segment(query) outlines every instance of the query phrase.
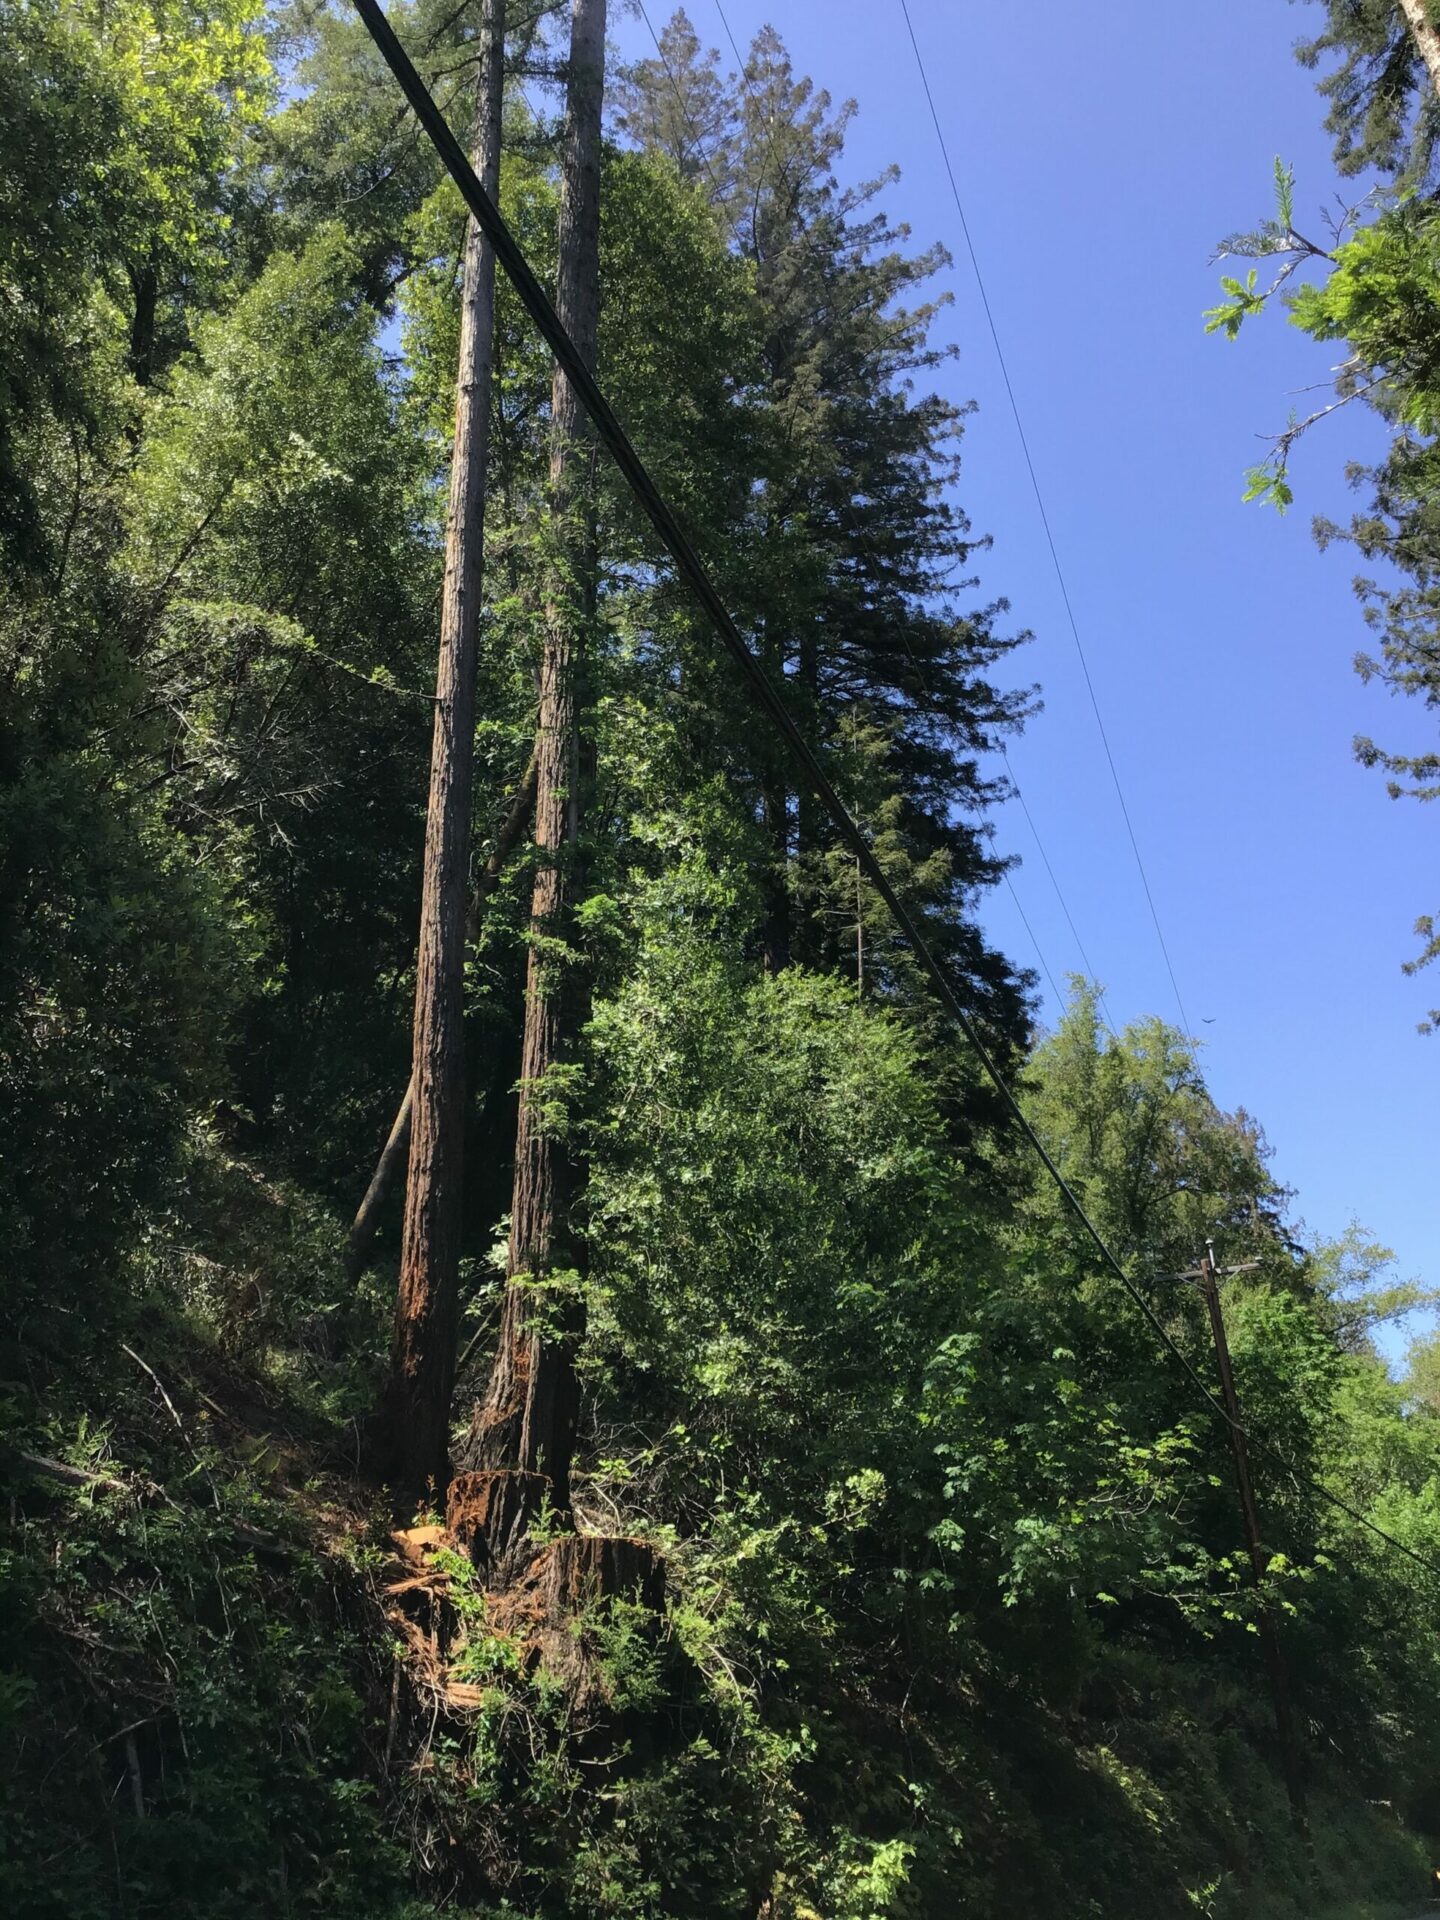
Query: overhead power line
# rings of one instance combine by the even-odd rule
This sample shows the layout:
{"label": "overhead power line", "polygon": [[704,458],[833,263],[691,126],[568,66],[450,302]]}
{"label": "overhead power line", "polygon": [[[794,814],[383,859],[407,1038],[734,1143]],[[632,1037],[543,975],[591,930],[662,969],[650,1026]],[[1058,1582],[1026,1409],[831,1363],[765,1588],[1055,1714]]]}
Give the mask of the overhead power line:
{"label": "overhead power line", "polygon": [[[709,177],[714,191],[714,204],[728,225],[738,251],[745,252],[743,238],[729,210],[723,188],[707,154],[701,134],[691,115],[679,79],[670,63],[643,0],[637,0],[640,13],[654,46],[658,62],[669,82],[682,118],[694,144],[694,151]],[[1017,914],[1033,947],[1057,1005],[1062,1003],[1062,997],[1049,962],[1027,914],[1007,863],[1000,872]],[[908,658],[929,705],[930,717],[941,726],[945,725],[929,683],[902,630],[901,639]],[[716,1],[718,12],[737,64],[738,77],[752,101],[756,99],[755,91],[745,70],[745,65],[721,5]],[[850,515],[851,528],[863,542],[868,542],[868,535],[856,516]],[[767,134],[766,155],[768,159],[773,142]],[[1053,882],[1054,876],[1047,857],[1045,861]],[[1025,805],[1017,785],[1016,794]],[[1026,806],[1027,821],[1031,817]]]}
{"label": "overhead power line", "polygon": [[700,130],[693,121],[678,78],[670,64],[643,0],[636,0],[641,16],[654,44],[658,61],[670,84],[686,126],[694,142],[694,151],[709,177],[714,191],[712,203],[725,221],[738,249],[743,252],[744,248],[742,237],[729,208],[724,188],[712,165]]}
{"label": "overhead power line", "polygon": [[899,0],[930,115],[934,127],[963,236],[1010,407],[1083,677],[1148,907],[1187,1039],[1194,1036],[1164,933],[1095,688],[1068,585],[999,334],[919,44],[915,34],[907,0]]}
{"label": "overhead power line", "polygon": [[1085,975],[1095,991],[1098,1007],[1105,1024],[1114,1039],[1118,1042],[1119,1036],[1109,1011],[1103,986],[1090,961],[1083,942],[1033,815],[1014,771],[1007,748],[1002,747],[1002,754],[1015,796],[1019,803],[1081,959]]}
{"label": "overhead power line", "polygon": [[[1121,1264],[1029,1120],[940,963],[761,666],[750,649],[668,501],[661,494],[607,398],[566,331],[503,217],[485,192],[460,145],[391,28],[377,0],[353,0],[357,10],[528,313],[586,409],[593,424],[682,577],[692,589],[758,705],[776,726],[838,833],[885,904],[946,1011],[967,1040],[1017,1128],[1036,1155],[1095,1251],[1211,1410],[1228,1427],[1234,1422]],[[1440,1566],[1412,1550],[1268,1445],[1248,1436],[1251,1447],[1277,1462],[1287,1473],[1440,1579]]]}

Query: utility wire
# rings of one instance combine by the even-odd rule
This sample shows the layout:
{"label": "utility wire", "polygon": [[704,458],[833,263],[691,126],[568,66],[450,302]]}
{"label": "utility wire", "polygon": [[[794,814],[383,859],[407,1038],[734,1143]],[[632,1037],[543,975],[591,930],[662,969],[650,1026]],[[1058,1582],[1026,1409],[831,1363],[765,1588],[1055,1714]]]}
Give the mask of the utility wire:
{"label": "utility wire", "polygon": [[[761,666],[750,649],[668,501],[660,493],[610,403],[569,336],[503,217],[484,191],[460,145],[391,28],[377,0],[353,0],[357,10],[518,295],[683,578],[692,589],[762,712],[772,719],[842,839],[885,904],[945,1009],[964,1035],[1004,1105],[1095,1250],[1213,1413],[1242,1433],[1121,1264],[1029,1120],[940,963]],[[1250,1444],[1366,1528],[1440,1579],[1440,1565],[1417,1554],[1267,1444],[1251,1440]]]}
{"label": "utility wire", "polygon": [[1194,1036],[1155,902],[1094,685],[1071,598],[990,301],[958,187],[947,144],[906,0],[900,0],[900,4],[983,308],[1059,588],[1097,726],[1149,910],[1187,1039]]}
{"label": "utility wire", "polygon": [[[639,11],[653,43],[658,61],[670,83],[679,110],[694,144],[694,150],[710,179],[715,192],[715,203],[728,225],[738,250],[744,253],[744,244],[739,229],[729,211],[721,185],[704,147],[702,136],[691,115],[677,76],[668,59],[643,0],[637,0]],[[1050,964],[1027,915],[1007,864],[1002,869],[1002,876],[1019,918],[1034,949],[1042,971],[1057,1004],[1061,1003],[1061,996]],[[931,719],[941,726],[945,725],[927,678],[902,629],[900,636],[907,656],[928,702]],[[736,60],[739,77],[753,101],[755,96],[724,12],[717,1],[717,9]],[[851,529],[865,542],[869,535],[853,516]],[[771,149],[767,138],[766,158]]]}
{"label": "utility wire", "polygon": [[[1033,947],[1057,1007],[1063,1005],[1063,998],[1044,950],[1026,912],[1008,865],[1002,867],[1002,876],[1020,920]],[[720,185],[699,145],[698,133],[691,119],[681,89],[665,55],[642,0],[637,1],[661,63],[671,81],[677,101],[718,194]],[[1073,934],[1076,928],[1030,811],[1014,777],[1007,749],[1002,743],[1001,750],[1014,789]],[[716,0],[716,9],[736,63],[737,76],[753,104],[758,108],[760,104],[721,1]],[[909,661],[928,703],[931,719],[944,729],[946,724],[939,710],[939,703],[902,629],[900,637]],[[867,532],[856,515],[850,513],[851,530],[874,551]],[[744,251],[738,228],[722,206],[738,246]],[[1102,996],[1100,1006],[1110,1032],[1118,1039]],[[1076,941],[1087,975],[1092,971],[1077,933]],[[773,150],[773,124],[766,132],[766,159]]]}
{"label": "utility wire", "polygon": [[[1159,943],[1186,1035],[1191,1038],[1190,1024],[1151,891],[1088,666],[1067,586],[975,249],[906,1],[900,0],[965,241],[1043,525],[1069,624]],[[1204,1397],[1208,1405],[1230,1427],[1236,1424],[1138,1293],[1086,1214],[1021,1112],[1007,1086],[999,1087],[1032,1144],[1105,1259]],[[1307,1485],[1335,1507],[1422,1567],[1440,1577],[1440,1567],[1418,1554],[1371,1521],[1320,1482],[1300,1472],[1293,1462],[1266,1443],[1239,1429],[1251,1449],[1280,1467],[1300,1484]],[[1019,800],[1088,976],[1098,986],[1098,980],[1034,819],[1010,762],[1008,748],[1001,749],[1016,797]],[[753,102],[756,96],[721,0],[714,1],[740,77]],[[1059,1002],[1055,981],[1008,872],[1004,874],[1013,901]],[[935,701],[919,664],[911,653],[911,661],[934,711]],[[1108,1030],[1119,1041],[1102,992],[1099,1005]],[[999,1086],[993,1066],[980,1048],[982,1060]],[[651,37],[661,51],[652,26]]]}
{"label": "utility wire", "polygon": [[1083,942],[1036,823],[1014,771],[1007,747],[1002,745],[1001,751],[1014,794],[1019,803],[1079,953],[1086,977],[1095,989],[1100,1013],[1111,1036],[1118,1042],[1120,1037],[1110,1014],[1104,990],[1091,964]]}
{"label": "utility wire", "polygon": [[655,48],[657,58],[669,81],[687,128],[694,142],[694,151],[709,176],[714,192],[713,204],[723,217],[740,252],[744,252],[743,239],[729,208],[724,190],[706,151],[701,133],[692,119],[678,79],[666,56],[643,0],[635,0]]}
{"label": "utility wire", "polygon": [[1043,949],[1026,913],[1018,892],[1015,887],[1007,865],[1002,870],[1004,880],[1016,911],[1034,948],[1046,980],[1057,1004],[1063,1004],[1055,978]]}

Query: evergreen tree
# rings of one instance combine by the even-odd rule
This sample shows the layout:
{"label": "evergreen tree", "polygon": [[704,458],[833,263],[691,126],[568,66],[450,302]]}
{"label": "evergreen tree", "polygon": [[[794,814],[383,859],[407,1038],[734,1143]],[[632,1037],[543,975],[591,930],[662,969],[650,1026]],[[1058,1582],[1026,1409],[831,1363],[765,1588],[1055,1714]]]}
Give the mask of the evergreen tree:
{"label": "evergreen tree", "polygon": [[[560,1516],[570,1515],[569,1475],[579,1411],[574,1355],[584,1324],[576,1270],[584,1265],[579,1228],[580,1169],[557,1112],[573,1064],[584,1005],[565,952],[581,897],[580,852],[586,789],[592,778],[582,740],[587,628],[594,621],[594,536],[585,499],[586,428],[581,403],[568,376],[556,367],[550,409],[549,501],[556,547],[545,581],[545,636],[538,677],[535,838],[538,856],[532,905],[509,1254],[498,1350],[484,1399],[475,1411],[466,1459],[472,1469],[512,1475],[524,1513],[539,1512],[543,1492]],[[594,365],[598,335],[601,128],[606,0],[573,0],[560,185],[556,313],[586,364]],[[516,1520],[495,1500],[490,1544],[497,1560]]]}
{"label": "evergreen tree", "polygon": [[[759,471],[734,541],[733,578],[757,651],[845,795],[877,833],[894,880],[932,918],[931,934],[970,986],[976,1010],[1012,1039],[1024,1028],[1015,976],[978,938],[968,915],[976,891],[999,877],[979,820],[994,790],[979,771],[979,755],[1022,721],[1026,699],[997,692],[987,674],[1014,644],[995,631],[1003,605],[965,612],[956,603],[978,542],[946,492],[957,476],[960,409],[910,386],[942,360],[928,337],[936,306],[902,304],[945,262],[942,250],[908,257],[877,202],[885,179],[842,190],[835,178],[850,112],[796,77],[773,29],[759,34],[723,114],[715,64],[678,16],[662,39],[660,59],[638,63],[626,77],[624,125],[680,164],[707,147],[700,127],[737,128],[712,142],[723,167],[696,172],[696,189],[716,202],[754,276],[758,313]],[[778,747],[745,755],[769,873],[760,942],[772,972],[796,956],[821,964],[853,966],[856,880],[805,796],[795,792]],[[873,984],[903,963],[878,920],[871,941]]]}
{"label": "evergreen tree", "polygon": [[1414,28],[1425,18],[1423,0],[1323,0],[1327,23],[1320,33],[1300,43],[1296,54],[1306,67],[1327,66],[1316,86],[1327,103],[1326,129],[1334,136],[1336,162],[1343,175],[1355,175],[1374,168],[1412,184],[1431,184],[1440,119],[1435,80]]}
{"label": "evergreen tree", "polygon": [[[1189,1043],[1158,1021],[1104,1036],[1089,987],[1026,1056],[1024,981],[973,927],[975,892],[991,880],[982,756],[1024,708],[990,684],[1008,639],[954,578],[978,543],[947,504],[959,419],[934,399],[925,271],[883,217],[883,183],[846,184],[845,120],[763,33],[733,77],[680,17],[615,93],[614,142],[600,139],[601,8],[579,0],[569,128],[552,114],[556,24],[529,10],[511,28],[506,130],[499,199],[819,754],[1013,1063],[1025,1109],[1185,1360],[1213,1382],[1208,1324],[1182,1273],[1216,1240],[1267,1558],[1256,1593],[1220,1424],[992,1106],[896,938],[753,715],[627,489],[594,449],[510,287],[496,288],[471,822],[450,844],[474,906],[444,1064],[465,1053],[465,1190],[449,1249],[478,1474],[447,1514],[401,1530],[360,1440],[385,1374],[400,1226],[392,1193],[365,1273],[346,1272],[345,1222],[410,1073],[436,645],[466,298],[467,217],[345,6],[132,8],[0,0],[0,418],[7,484],[0,603],[0,1773],[0,1909],[18,1918],[528,1913],[563,1920],[880,1920],[1041,1912],[1295,1920],[1313,1863],[1291,1830],[1252,1627],[1268,1602],[1292,1673],[1324,1886],[1353,1912],[1413,1911],[1435,1808],[1440,1461],[1431,1341],[1392,1380],[1373,1332],[1428,1299],[1361,1233],[1310,1246],[1251,1119],[1219,1109]],[[1294,311],[1353,344],[1414,453],[1386,516],[1417,597],[1387,601],[1385,640],[1425,658],[1434,349],[1428,201],[1386,207]],[[427,78],[468,125],[482,10],[429,0],[394,13]],[[416,1408],[407,1496],[445,1475],[445,1383]],[[507,1566],[478,1507],[508,1489]],[[541,700],[544,772],[527,778]]]}
{"label": "evergreen tree", "polygon": [[[422,890],[411,1081],[413,1109],[390,1386],[385,1409],[399,1488],[413,1497],[448,1478],[448,1435],[457,1328],[464,1130],[463,981],[469,887],[480,614],[494,344],[495,258],[491,244],[472,219],[466,233],[433,744]],[[503,0],[490,0],[482,10],[483,45],[476,94],[473,166],[490,199],[498,197],[504,77],[505,19]]]}

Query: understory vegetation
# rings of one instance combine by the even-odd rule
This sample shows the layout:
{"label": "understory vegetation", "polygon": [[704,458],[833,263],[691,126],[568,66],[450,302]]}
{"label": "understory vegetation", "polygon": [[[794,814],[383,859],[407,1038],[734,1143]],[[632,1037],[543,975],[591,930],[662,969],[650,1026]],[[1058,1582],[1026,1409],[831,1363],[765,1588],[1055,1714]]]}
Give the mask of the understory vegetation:
{"label": "understory vegetation", "polygon": [[[1008,657],[1023,641],[975,578],[984,543],[955,504],[962,417],[930,392],[938,253],[918,253],[844,161],[847,110],[799,75],[769,28],[733,77],[677,13],[656,57],[609,74],[600,200],[598,372],[829,777],[950,973],[1042,1142],[1121,1261],[1131,1292],[1103,1268],[843,844],[753,712],[620,480],[597,454],[585,485],[588,582],[567,581],[549,503],[551,365],[508,285],[498,287],[478,677],[472,878],[486,869],[531,758],[546,621],[568,593],[585,634],[574,923],[542,941],[529,906],[543,854],[522,844],[474,905],[464,973],[465,1161],[452,1436],[459,1459],[518,1278],[507,1244],[531,949],[581,992],[576,1046],[526,1095],[583,1174],[569,1225],[584,1258],[519,1280],[541,1335],[572,1341],[579,1410],[569,1503],[529,1516],[526,1550],[550,1578],[578,1536],[640,1571],[543,1609],[536,1588],[490,1579],[434,1483],[398,1513],[381,1462],[404,1195],[392,1190],[360,1259],[349,1228],[409,1079],[465,215],[349,7],[236,0],[0,0],[0,1896],[14,1920],[468,1917],[472,1920],[920,1920],[1046,1913],[1098,1920],[1410,1920],[1440,1840],[1440,1349],[1421,1338],[1396,1380],[1373,1336],[1429,1300],[1360,1229],[1333,1245],[1305,1234],[1255,1121],[1212,1100],[1192,1040],[1156,1019],[1113,1032],[1097,984],[1078,979],[1053,1031],[1036,1025],[1031,979],[984,939],[976,906],[1004,871],[986,833],[996,751],[1033,710]],[[557,276],[559,14],[511,16],[500,204],[542,279]],[[1155,1330],[1218,1393],[1210,1324],[1192,1273],[1213,1242],[1265,1544],[1255,1582],[1223,1422]],[[473,91],[478,9],[422,0],[390,12],[458,127]],[[1294,1745],[1277,1731],[1266,1627],[1281,1648]]]}

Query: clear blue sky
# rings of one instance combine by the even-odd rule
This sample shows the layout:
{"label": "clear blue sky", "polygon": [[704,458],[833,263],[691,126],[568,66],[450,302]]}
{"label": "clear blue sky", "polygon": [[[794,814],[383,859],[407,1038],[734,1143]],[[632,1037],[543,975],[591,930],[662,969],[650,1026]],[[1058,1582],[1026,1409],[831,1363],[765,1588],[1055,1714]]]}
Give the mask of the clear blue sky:
{"label": "clear blue sky", "polygon": [[[1329,1236],[1356,1218],[1397,1251],[1397,1273],[1440,1280],[1435,1116],[1440,1043],[1415,1034],[1440,978],[1403,978],[1416,913],[1440,906],[1433,812],[1386,798],[1382,778],[1353,762],[1353,734],[1421,744],[1425,716],[1358,680],[1350,661],[1365,639],[1346,549],[1316,550],[1310,516],[1349,517],[1344,461],[1375,452],[1378,426],[1355,408],[1311,434],[1293,464],[1298,503],[1288,516],[1241,503],[1242,475],[1273,431],[1334,358],[1273,318],[1230,345],[1202,331],[1201,310],[1217,300],[1216,240],[1268,213],[1272,157],[1280,152],[1297,168],[1297,225],[1314,227],[1338,188],[1312,80],[1291,55],[1317,9],[1266,0],[1184,11],[1126,0],[1089,8],[1040,0],[1020,11],[971,0],[909,0],[1106,721],[1181,988],[1217,1100],[1258,1117],[1307,1226]],[[798,70],[859,107],[844,165],[849,178],[900,165],[887,204],[921,246],[940,238],[955,256],[940,334],[961,347],[944,388],[977,402],[958,496],[995,548],[982,559],[984,591],[1009,597],[1015,623],[1035,632],[1015,675],[1041,682],[1045,706],[1010,756],[1117,1022],[1176,1009],[1105,763],[897,0],[722,0],[740,46],[767,20],[782,32]],[[998,844],[1023,856],[1015,890],[1057,980],[1082,964],[1022,815],[1012,802],[998,820]],[[1011,898],[999,889],[986,913],[993,937],[1021,961],[1040,964]],[[715,0],[688,0],[696,31],[729,54]],[[621,13],[614,32],[622,56],[651,50],[643,21]],[[657,30],[671,9],[646,0]]]}

